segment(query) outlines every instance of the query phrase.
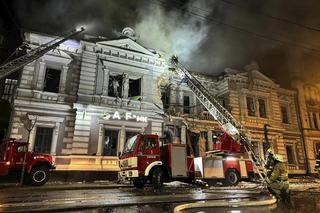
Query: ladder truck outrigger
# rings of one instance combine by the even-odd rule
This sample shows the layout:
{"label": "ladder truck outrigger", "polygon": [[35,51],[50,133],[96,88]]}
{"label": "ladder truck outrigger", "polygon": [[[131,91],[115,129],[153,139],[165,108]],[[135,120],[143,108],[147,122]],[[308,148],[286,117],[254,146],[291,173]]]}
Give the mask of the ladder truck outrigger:
{"label": "ladder truck outrigger", "polygon": [[171,63],[178,75],[188,86],[202,104],[219,124],[225,133],[218,138],[224,148],[215,146],[216,150],[208,153],[209,155],[205,157],[198,157],[186,156],[186,144],[160,144],[160,138],[156,135],[138,134],[128,140],[123,151],[120,156],[119,164],[121,177],[132,181],[136,187],[141,187],[146,183],[151,182],[155,188],[160,188],[164,182],[174,180],[190,181],[201,180],[208,182],[220,180],[227,185],[236,185],[240,179],[248,179],[253,173],[257,173],[261,179],[263,184],[265,183],[266,172],[264,166],[264,161],[254,150],[247,131],[243,125],[233,117],[229,111],[223,107],[207,89],[179,62],[177,56],[171,57]]}

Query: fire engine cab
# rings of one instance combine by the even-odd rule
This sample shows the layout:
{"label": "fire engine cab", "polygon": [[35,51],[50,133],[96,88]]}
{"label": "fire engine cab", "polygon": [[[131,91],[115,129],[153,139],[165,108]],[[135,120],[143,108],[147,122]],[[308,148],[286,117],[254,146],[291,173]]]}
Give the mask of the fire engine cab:
{"label": "fire engine cab", "polygon": [[25,140],[7,139],[9,140],[0,141],[0,176],[5,176],[11,174],[15,175],[19,178],[23,165],[23,160],[26,153],[25,168],[25,183],[30,184],[37,186],[43,185],[48,181],[50,176],[50,172],[55,168],[54,161],[51,155],[47,154],[35,153],[28,151],[28,144]]}
{"label": "fire engine cab", "polygon": [[206,157],[197,157],[187,156],[186,144],[176,144],[172,143],[166,144],[161,143],[158,135],[146,134],[139,134],[128,139],[122,154],[121,153],[119,164],[121,170],[119,175],[125,179],[131,180],[136,187],[143,187],[145,183],[151,183],[156,188],[160,188],[164,182],[179,180],[186,182],[192,182],[198,179],[203,180],[209,183],[213,183],[221,180],[223,184],[230,185],[236,185],[242,179],[249,179],[253,174],[253,166],[251,160],[247,157],[247,153],[243,151],[241,145],[236,142],[228,135],[224,134],[218,139],[219,143],[215,145],[216,150],[208,152]]}

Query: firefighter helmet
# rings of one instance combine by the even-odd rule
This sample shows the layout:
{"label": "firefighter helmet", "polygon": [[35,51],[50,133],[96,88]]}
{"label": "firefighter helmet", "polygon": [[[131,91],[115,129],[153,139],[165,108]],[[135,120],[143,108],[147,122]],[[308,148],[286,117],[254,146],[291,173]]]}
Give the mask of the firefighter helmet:
{"label": "firefighter helmet", "polygon": [[282,155],[278,154],[275,154],[274,157],[275,160],[281,162],[283,162],[283,158]]}
{"label": "firefighter helmet", "polygon": [[268,148],[267,151],[267,153],[272,154],[274,154],[273,150],[270,148]]}

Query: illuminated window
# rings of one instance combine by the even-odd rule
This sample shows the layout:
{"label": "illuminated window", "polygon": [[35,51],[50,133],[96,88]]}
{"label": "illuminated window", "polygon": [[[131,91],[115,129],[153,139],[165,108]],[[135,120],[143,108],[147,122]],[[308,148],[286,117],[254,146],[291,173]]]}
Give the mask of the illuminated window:
{"label": "illuminated window", "polygon": [[248,115],[251,116],[255,116],[255,108],[254,99],[252,97],[248,97],[246,98],[247,102],[247,107]]}
{"label": "illuminated window", "polygon": [[61,70],[54,69],[50,68],[47,68],[46,71],[44,85],[43,91],[51,92],[55,93],[59,93],[60,79],[61,74]]}

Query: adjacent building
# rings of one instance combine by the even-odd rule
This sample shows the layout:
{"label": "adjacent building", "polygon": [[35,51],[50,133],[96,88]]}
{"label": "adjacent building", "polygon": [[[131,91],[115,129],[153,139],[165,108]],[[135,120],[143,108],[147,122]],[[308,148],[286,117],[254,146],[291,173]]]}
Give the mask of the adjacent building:
{"label": "adjacent building", "polygon": [[[272,80],[261,73],[257,65],[253,63],[245,67],[244,71],[226,69],[225,72],[214,78],[207,76],[198,78],[207,89],[216,96],[223,106],[229,110],[235,118],[239,120],[250,132],[250,136],[256,152],[264,158],[265,152],[269,146],[276,152],[284,156],[290,174],[305,174],[307,169],[306,164],[303,138],[299,127],[298,110],[298,106],[296,100],[296,91],[282,88]],[[170,85],[170,96],[167,111],[173,115],[171,119],[174,127],[174,135],[180,135],[182,143],[189,143],[188,137],[192,137],[191,144],[189,144],[192,154],[199,156],[205,155],[205,151],[211,150],[212,143],[221,132],[221,130],[216,122],[212,120],[202,105],[198,102],[188,87],[176,80],[176,83]]]}
{"label": "adjacent building", "polygon": [[304,143],[306,148],[306,159],[308,163],[308,173],[316,173],[315,168],[317,151],[320,149],[320,83],[314,83],[312,78],[308,80],[306,79],[302,80],[298,79],[292,80],[292,87],[295,88],[298,94],[300,121]]}

